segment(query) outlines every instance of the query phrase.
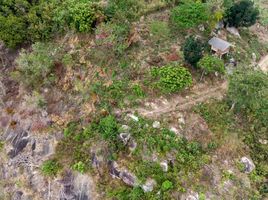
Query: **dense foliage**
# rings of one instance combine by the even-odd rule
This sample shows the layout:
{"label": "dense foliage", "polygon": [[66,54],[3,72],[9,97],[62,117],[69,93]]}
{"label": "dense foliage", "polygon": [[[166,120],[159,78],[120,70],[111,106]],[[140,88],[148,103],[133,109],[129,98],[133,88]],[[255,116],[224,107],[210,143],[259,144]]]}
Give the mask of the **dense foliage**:
{"label": "dense foliage", "polygon": [[243,113],[246,113],[251,120],[255,121],[255,123],[263,127],[266,127],[268,119],[268,75],[260,71],[254,71],[249,70],[245,71],[238,71],[233,75],[230,78],[229,86],[228,91],[228,97],[235,105],[236,110]]}
{"label": "dense foliage", "polygon": [[61,168],[60,164],[58,163],[54,160],[48,160],[46,161],[42,164],[41,169],[42,173],[46,176],[56,176],[59,171]]}
{"label": "dense foliage", "polygon": [[206,74],[217,72],[224,74],[225,72],[224,62],[220,59],[214,56],[209,55],[205,55],[197,64],[197,66],[201,69],[203,69]]}
{"label": "dense foliage", "polygon": [[202,42],[203,41],[201,41],[193,36],[191,36],[187,38],[183,47],[183,52],[185,61],[190,64],[194,66],[195,66],[202,57],[203,53],[204,46]]}
{"label": "dense foliage", "polygon": [[259,10],[255,7],[254,6],[254,2],[250,0],[243,0],[236,3],[232,6],[226,11],[225,22],[226,22],[228,26],[241,27],[248,27],[255,24],[257,19],[259,18]]}
{"label": "dense foliage", "polygon": [[159,68],[154,68],[151,73],[152,73],[153,77],[157,78],[159,79],[157,83],[158,87],[165,92],[176,92],[188,87],[192,84],[192,78],[191,73],[185,68],[180,66],[176,66],[169,65]]}
{"label": "dense foliage", "polygon": [[34,1],[26,0],[14,1],[9,0],[0,2],[0,40],[3,40],[7,46],[13,48],[20,44],[27,42],[31,42],[49,39],[52,35],[67,29],[72,29],[81,32],[88,32],[95,26],[97,19],[103,16],[100,10],[93,1],[81,0],[82,1],[66,0],[62,1],[58,0],[42,0]]}
{"label": "dense foliage", "polygon": [[171,21],[175,27],[177,27],[179,29],[184,29],[193,28],[209,20],[209,13],[207,8],[206,5],[200,2],[187,1],[187,2],[174,8],[171,13]]}

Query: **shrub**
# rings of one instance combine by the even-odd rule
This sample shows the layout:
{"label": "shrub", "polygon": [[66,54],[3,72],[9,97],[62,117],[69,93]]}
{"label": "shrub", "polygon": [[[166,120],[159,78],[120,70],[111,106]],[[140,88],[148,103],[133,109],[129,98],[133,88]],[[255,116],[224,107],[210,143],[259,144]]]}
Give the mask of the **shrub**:
{"label": "shrub", "polygon": [[5,43],[7,47],[12,48],[16,47],[16,46],[24,41],[26,37],[27,33],[27,27],[24,19],[11,15],[10,15],[6,17],[2,16],[0,16],[0,40],[1,40]]}
{"label": "shrub", "polygon": [[161,188],[162,191],[167,191],[173,188],[173,183],[171,181],[167,180],[163,182]]}
{"label": "shrub", "polygon": [[188,37],[183,47],[183,52],[185,61],[190,64],[194,66],[195,66],[202,57],[204,46],[202,42],[198,39],[197,39],[192,36]]}
{"label": "shrub", "polygon": [[228,9],[227,10],[225,14],[225,21],[228,26],[243,27],[248,27],[255,24],[257,19],[259,18],[259,10],[255,7],[254,6],[254,2],[250,0],[243,0],[236,3]]}
{"label": "shrub", "polygon": [[197,66],[202,69],[203,69],[206,74],[217,72],[224,74],[225,72],[224,62],[220,59],[214,56],[206,55],[198,62]]}
{"label": "shrub", "polygon": [[31,87],[35,87],[41,85],[45,84],[44,83],[53,81],[53,76],[52,71],[54,66],[54,62],[56,58],[56,52],[57,50],[50,44],[37,43],[33,45],[32,46],[32,51],[30,52],[25,51],[27,50],[22,50],[20,54],[20,55],[16,61],[18,68],[19,73],[19,77],[23,83],[27,86]]}
{"label": "shrub", "polygon": [[61,168],[60,164],[58,163],[54,160],[48,160],[46,161],[42,164],[41,169],[42,173],[46,176],[56,176],[59,171]]}
{"label": "shrub", "polygon": [[142,13],[143,7],[140,1],[134,0],[123,0],[125,1],[119,0],[109,0],[108,6],[107,7],[105,11],[105,13],[108,17],[113,19],[114,21],[121,22],[127,22],[125,21],[131,22],[137,20],[141,13]]}
{"label": "shrub", "polygon": [[78,1],[74,0],[66,0],[59,8],[55,10],[55,15],[54,19],[57,23],[59,27],[60,28],[64,27],[68,27],[75,30],[79,32],[86,32],[91,31],[94,27],[98,18],[102,16],[102,12],[101,12],[99,7],[95,4],[90,1],[86,0],[82,0]]}
{"label": "shrub", "polygon": [[262,127],[267,127],[268,115],[268,78],[267,74],[260,71],[255,71],[248,70],[244,71],[238,71],[231,76],[229,82],[228,92],[228,96],[231,102],[235,103],[235,110],[244,113],[248,114],[248,119],[255,119],[255,125],[258,125]]}
{"label": "shrub", "polygon": [[81,161],[78,162],[73,165],[73,169],[83,174],[84,172],[85,174],[86,169],[86,165]]}
{"label": "shrub", "polygon": [[192,83],[192,77],[190,73],[186,68],[178,66],[166,65],[168,66],[166,66],[159,68],[154,68],[151,72],[152,76],[159,79],[157,84],[159,88],[165,92],[176,92],[181,90],[191,85]]}
{"label": "shrub", "polygon": [[101,119],[99,123],[99,131],[105,140],[106,139],[116,139],[116,138],[118,134],[118,126],[115,118],[111,115],[110,115],[106,117]]}
{"label": "shrub", "polygon": [[200,2],[196,2],[190,1],[188,2],[187,2],[174,8],[171,12],[171,21],[174,26],[179,29],[186,29],[193,28],[204,22],[208,21],[209,17],[209,13],[207,8],[205,4]]}

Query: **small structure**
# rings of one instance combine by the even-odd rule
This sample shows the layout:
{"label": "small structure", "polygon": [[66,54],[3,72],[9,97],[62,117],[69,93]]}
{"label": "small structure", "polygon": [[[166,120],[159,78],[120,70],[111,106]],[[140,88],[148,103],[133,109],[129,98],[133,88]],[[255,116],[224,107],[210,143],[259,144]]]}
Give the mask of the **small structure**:
{"label": "small structure", "polygon": [[230,49],[230,48],[232,45],[228,42],[219,38],[215,37],[214,37],[208,41],[209,45],[211,45],[211,48],[220,58],[225,54],[229,53]]}

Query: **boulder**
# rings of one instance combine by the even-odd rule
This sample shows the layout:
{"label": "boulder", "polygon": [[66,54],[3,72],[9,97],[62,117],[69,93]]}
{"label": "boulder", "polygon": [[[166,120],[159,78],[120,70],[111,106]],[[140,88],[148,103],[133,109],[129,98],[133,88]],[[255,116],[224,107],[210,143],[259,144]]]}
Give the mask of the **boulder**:
{"label": "boulder", "polygon": [[120,173],[120,177],[124,183],[125,183],[130,186],[135,187],[133,186],[138,186],[138,180],[136,176],[126,170],[125,170]]}
{"label": "boulder", "polygon": [[147,179],[144,185],[142,185],[142,188],[145,193],[148,192],[154,191],[153,190],[154,188],[157,184],[155,180],[153,179],[149,179],[151,178]]}
{"label": "boulder", "polygon": [[254,165],[253,161],[246,157],[242,157],[240,161],[244,166],[244,172],[246,173],[250,173],[255,169],[255,165]]}
{"label": "boulder", "polygon": [[125,144],[123,145],[127,145],[127,144],[129,141],[131,137],[129,133],[120,133],[119,135],[119,139]]}
{"label": "boulder", "polygon": [[168,171],[168,163],[165,159],[165,161],[162,161],[160,164],[160,165],[165,173],[166,172]]}

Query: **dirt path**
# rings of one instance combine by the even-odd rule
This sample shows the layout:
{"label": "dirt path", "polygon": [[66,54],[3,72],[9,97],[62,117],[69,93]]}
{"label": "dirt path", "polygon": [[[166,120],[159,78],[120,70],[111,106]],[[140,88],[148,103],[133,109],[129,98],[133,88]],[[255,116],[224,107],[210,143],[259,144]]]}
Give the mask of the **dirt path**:
{"label": "dirt path", "polygon": [[143,106],[135,110],[139,113],[139,114],[145,117],[154,118],[155,118],[159,117],[163,115],[167,115],[175,111],[182,111],[190,109],[190,108],[199,103],[204,102],[205,102],[210,99],[222,99],[225,94],[227,87],[227,82],[225,81],[220,83],[219,83],[212,86],[207,84],[197,84],[190,92],[189,96],[175,95],[168,99],[162,97],[158,99],[155,99],[150,101],[146,101],[143,105]]}
{"label": "dirt path", "polygon": [[268,55],[266,55],[266,56],[262,58],[258,64],[261,70],[265,72],[268,72]]}

